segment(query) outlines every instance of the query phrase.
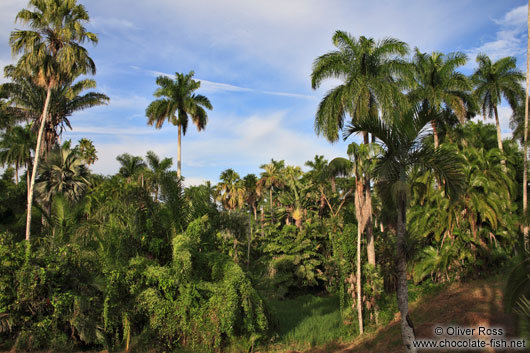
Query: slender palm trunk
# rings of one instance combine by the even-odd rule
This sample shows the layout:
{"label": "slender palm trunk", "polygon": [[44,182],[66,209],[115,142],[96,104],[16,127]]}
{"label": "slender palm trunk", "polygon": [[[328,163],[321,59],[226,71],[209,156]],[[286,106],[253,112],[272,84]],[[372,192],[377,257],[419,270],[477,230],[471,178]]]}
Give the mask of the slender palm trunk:
{"label": "slender palm trunk", "polygon": [[28,194],[27,203],[27,209],[26,232],[26,242],[30,240],[31,215],[34,189],[34,186],[41,149],[42,138],[45,124],[46,124],[46,119],[48,115],[48,111],[49,103],[51,95],[51,87],[48,87],[47,94],[42,115],[41,120],[41,125],[39,129],[37,140],[37,144],[35,150],[35,154]]}
{"label": "slender palm trunk", "polygon": [[275,219],[274,218],[273,201],[272,196],[272,186],[269,191],[270,191],[270,206],[271,220],[271,224],[274,223]]}
{"label": "slender palm trunk", "polygon": [[359,331],[359,335],[362,335],[364,331],[363,328],[363,315],[362,308],[361,285],[361,235],[362,231],[360,226],[358,224],[357,231],[357,260],[356,277],[357,307],[358,317]]}
{"label": "slender palm trunk", "polygon": [[527,253],[530,252],[530,243],[528,239],[528,220],[527,216],[528,206],[528,168],[528,89],[530,78],[530,0],[528,0],[528,31],[527,38],[526,63],[526,84],[524,112],[524,134],[523,179],[523,232],[524,248]]}
{"label": "slender palm trunk", "polygon": [[434,143],[434,148],[437,149],[439,145],[439,140],[437,130],[436,122],[433,119],[431,122],[431,126],[433,131]]}
{"label": "slender palm trunk", "polygon": [[178,137],[177,156],[177,175],[179,179],[181,176],[181,130],[182,128],[180,124],[178,126]]}
{"label": "slender palm trunk", "polygon": [[[375,266],[376,262],[375,255],[375,244],[373,235],[372,214],[371,192],[370,189],[370,180],[367,176],[364,181],[365,199],[364,205],[370,209],[367,210],[368,216],[368,220],[366,224],[366,231],[367,251],[368,263]],[[370,137],[367,132],[363,132],[364,144],[370,143]],[[372,142],[376,142],[374,136],[372,133]]]}
{"label": "slender palm trunk", "polygon": [[28,161],[26,167],[26,175],[27,191],[27,195],[29,195],[30,183],[30,177],[31,161]]}
{"label": "slender palm trunk", "polygon": [[397,291],[397,298],[398,306],[401,316],[401,330],[403,343],[405,346],[407,353],[414,353],[417,351],[413,344],[415,337],[414,327],[408,315],[408,296],[407,273],[407,265],[406,242],[405,236],[406,234],[406,207],[405,200],[402,198],[399,202],[398,210],[397,231],[397,268],[398,272]]}
{"label": "slender palm trunk", "polygon": [[15,183],[18,187],[19,179],[19,165],[17,161],[15,164]]}
{"label": "slender palm trunk", "polygon": [[[501,152],[503,152],[503,148],[501,131],[499,119],[498,114],[497,106],[494,106],[495,121],[496,123],[497,137],[498,147]],[[501,162],[502,165],[505,165],[505,161],[504,157],[502,157]]]}
{"label": "slender palm trunk", "polygon": [[261,233],[262,239],[264,236],[264,210],[262,205],[259,212],[261,213],[260,218]]}
{"label": "slender palm trunk", "polygon": [[247,272],[249,269],[250,261],[250,257],[251,243],[253,230],[252,223],[252,216],[250,212],[249,214],[249,233],[247,241],[248,241],[247,250]]}
{"label": "slender palm trunk", "polygon": [[[434,120],[431,121],[431,126],[433,131],[434,143],[434,148],[435,150],[438,149],[439,145],[439,139],[437,131],[436,121]],[[435,177],[436,185],[437,183],[437,188],[438,190],[442,190],[442,185],[441,180],[438,179],[438,177]]]}
{"label": "slender palm trunk", "polygon": [[369,208],[368,213],[368,219],[366,224],[366,228],[367,256],[369,264],[375,266],[376,264],[375,245],[375,241],[373,232],[372,213],[371,191],[370,188],[370,180],[366,177],[365,184],[365,205]]}

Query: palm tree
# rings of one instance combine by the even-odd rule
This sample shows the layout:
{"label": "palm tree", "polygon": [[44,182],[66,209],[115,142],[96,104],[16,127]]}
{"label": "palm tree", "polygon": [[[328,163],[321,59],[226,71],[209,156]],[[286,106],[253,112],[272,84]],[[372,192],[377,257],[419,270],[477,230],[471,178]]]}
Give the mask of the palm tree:
{"label": "palm tree", "polygon": [[[498,111],[498,106],[501,102],[502,96],[507,100],[513,111],[516,111],[519,101],[524,95],[524,91],[520,83],[524,80],[524,75],[517,69],[515,57],[508,57],[502,58],[493,63],[489,57],[484,54],[479,54],[476,59],[479,66],[472,75],[472,79],[475,89],[473,93],[481,108],[484,119],[494,116],[497,130],[497,137],[498,147],[501,152],[503,151],[502,139]],[[505,163],[504,158],[501,163]]]}
{"label": "palm tree", "polygon": [[239,175],[234,170],[229,168],[220,174],[220,181],[217,185],[216,192],[217,190],[217,200],[220,201],[224,208],[230,211],[237,208],[241,208],[244,204],[245,190]]}
{"label": "palm tree", "polygon": [[78,151],[83,159],[84,159],[87,165],[91,165],[95,163],[96,160],[98,160],[97,153],[97,151],[93,143],[93,141],[85,138],[83,138],[79,140],[78,149]]}
{"label": "palm tree", "polygon": [[244,191],[244,199],[245,203],[249,206],[249,227],[250,227],[248,235],[247,243],[247,271],[250,264],[250,254],[251,244],[253,232],[253,222],[251,214],[255,215],[254,216],[254,223],[257,219],[257,205],[259,198],[257,191],[257,182],[258,180],[255,174],[247,174],[242,180]]}
{"label": "palm tree", "polygon": [[447,194],[452,197],[456,196],[462,188],[464,177],[462,171],[462,163],[458,156],[453,150],[443,147],[435,149],[430,145],[422,142],[427,137],[426,126],[433,118],[417,106],[412,111],[390,117],[385,121],[370,116],[362,120],[353,121],[348,128],[348,133],[355,133],[367,131],[373,134],[383,149],[377,158],[374,173],[377,188],[387,207],[397,207],[397,269],[398,273],[397,290],[398,307],[401,314],[401,328],[403,341],[407,352],[416,352],[413,342],[415,338],[413,325],[408,314],[407,261],[407,243],[406,216],[409,200],[410,188],[417,168],[433,171],[444,184]]}
{"label": "palm tree", "polygon": [[282,173],[285,167],[283,160],[279,161],[276,161],[272,158],[270,163],[261,165],[260,168],[265,170],[261,173],[261,177],[258,181],[257,185],[258,195],[262,194],[264,188],[269,190],[269,199],[271,219],[273,223],[274,222],[273,195],[273,191],[275,188],[279,189],[284,185],[284,181],[282,177]]}
{"label": "palm tree", "polygon": [[[101,93],[93,92],[83,92],[96,87],[96,81],[89,79],[84,79],[74,82],[67,80],[59,83],[51,89],[51,93],[48,110],[48,117],[43,134],[44,146],[47,153],[54,145],[58,144],[62,133],[67,128],[72,128],[69,118],[73,113],[92,107],[107,104],[109,100],[107,96]],[[46,90],[35,83],[32,77],[28,76],[15,76],[14,81],[9,83],[4,84],[4,90],[11,104],[12,114],[17,115],[19,120],[23,119],[33,121],[37,121],[41,113],[42,107],[46,99]],[[12,66],[8,66],[5,70],[9,77],[17,69]]]}
{"label": "palm tree", "polygon": [[147,166],[142,157],[138,156],[133,156],[127,153],[125,153],[116,157],[116,159],[120,164],[121,166],[118,173],[123,177],[128,179],[127,180],[129,183],[134,176],[139,180],[141,180],[143,186],[143,175],[147,168]]}
{"label": "palm tree", "polygon": [[[320,103],[315,118],[314,126],[317,135],[324,135],[331,143],[339,138],[339,132],[345,125],[346,113],[355,121],[368,115],[379,115],[379,110],[391,107],[393,98],[400,93],[394,82],[393,75],[407,67],[405,62],[400,59],[408,53],[408,47],[406,43],[393,38],[386,38],[376,43],[374,39],[362,36],[357,39],[344,31],[336,31],[332,38],[333,44],[339,49],[318,57],[314,62],[311,77],[312,88],[317,89],[325,79],[335,78],[343,81],[343,83],[329,91]],[[364,142],[368,142],[366,134]]]}
{"label": "palm tree", "polygon": [[[408,95],[413,104],[421,104],[423,108],[430,112],[434,116],[444,116],[439,114],[444,108],[448,108],[453,111],[460,121],[463,122],[467,114],[466,106],[469,101],[468,91],[470,91],[471,86],[465,75],[455,71],[456,68],[465,64],[467,60],[466,54],[458,52],[450,54],[446,56],[442,53],[434,52],[432,54],[422,53],[415,47],[415,54],[413,59],[411,76],[409,77],[410,90]],[[434,139],[434,147],[438,149],[439,141],[436,119],[432,119],[431,123]]]}
{"label": "palm tree", "polygon": [[41,144],[44,128],[47,124],[48,114],[52,88],[65,80],[70,80],[82,74],[95,73],[95,65],[85,49],[80,44],[86,41],[97,43],[97,36],[93,33],[86,31],[84,24],[90,19],[83,5],[77,5],[75,0],[68,1],[54,0],[30,0],[29,4],[34,10],[24,9],[17,14],[16,19],[29,26],[32,30],[16,30],[11,33],[10,40],[13,55],[21,55],[12,76],[32,76],[37,84],[47,90],[41,116],[38,120],[39,129],[28,198],[26,229],[26,241],[30,239],[31,212],[33,197],[33,191],[41,149]]}
{"label": "palm tree", "polygon": [[154,186],[155,197],[155,201],[158,201],[158,197],[162,180],[162,179],[166,174],[171,166],[172,166],[173,162],[172,158],[165,158],[162,160],[152,151],[148,151],[146,157],[147,162],[151,170]]}
{"label": "palm tree", "polygon": [[[329,91],[320,103],[315,118],[314,126],[317,135],[324,135],[331,143],[339,138],[339,132],[345,125],[346,114],[350,115],[353,121],[369,116],[378,117],[380,112],[394,109],[396,104],[403,102],[400,86],[396,81],[396,76],[402,76],[410,67],[402,59],[408,52],[408,44],[393,38],[386,38],[377,42],[373,39],[362,36],[357,39],[344,31],[337,31],[333,37],[333,44],[339,49],[318,57],[314,62],[311,77],[312,88],[316,90],[325,79],[334,78],[344,81],[343,83]],[[371,253],[370,259],[375,259],[375,249],[370,215],[367,235],[368,241],[367,252]],[[366,179],[366,189],[370,195],[370,180]],[[364,133],[364,144],[369,142],[368,134]],[[373,214],[370,208],[369,215]]]}
{"label": "palm tree", "polygon": [[[0,142],[0,163],[2,166],[9,165],[14,165],[15,169],[15,181],[18,185],[19,177],[18,171],[21,167],[25,167],[29,171],[31,164],[31,152],[35,147],[35,134],[31,131],[31,127],[28,125],[24,127],[20,126],[15,126],[3,133]],[[29,172],[27,174],[29,178]]]}
{"label": "palm tree", "polygon": [[196,81],[192,79],[194,72],[192,71],[187,75],[176,73],[176,78],[173,80],[165,76],[159,76],[156,80],[157,85],[160,86],[154,93],[154,97],[161,98],[154,101],[147,107],[146,112],[149,126],[154,124],[157,129],[161,128],[166,119],[178,128],[177,165],[177,175],[181,178],[181,135],[185,135],[187,130],[189,115],[199,131],[203,130],[207,123],[207,115],[205,108],[211,110],[212,106],[208,98],[202,95],[192,93],[200,87],[200,81]]}
{"label": "palm tree", "polygon": [[78,152],[74,149],[70,149],[69,143],[65,143],[62,147],[55,147],[44,162],[39,167],[39,178],[36,183],[36,190],[43,200],[50,206],[54,195],[62,194],[69,202],[78,201],[84,193],[89,185],[88,176],[88,170],[86,167],[84,159],[80,158]]}

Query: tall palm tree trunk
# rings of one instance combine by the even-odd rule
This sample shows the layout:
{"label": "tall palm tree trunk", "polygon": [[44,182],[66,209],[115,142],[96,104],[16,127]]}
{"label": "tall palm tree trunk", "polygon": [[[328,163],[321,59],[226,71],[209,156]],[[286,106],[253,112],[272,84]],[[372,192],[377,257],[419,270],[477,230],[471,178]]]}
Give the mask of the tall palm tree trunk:
{"label": "tall palm tree trunk", "polygon": [[181,134],[181,126],[179,123],[178,128],[178,137],[177,156],[177,175],[179,179],[181,176]]}
{"label": "tall palm tree trunk", "polygon": [[247,249],[247,272],[249,269],[250,261],[250,257],[251,243],[253,230],[252,223],[252,215],[253,214],[249,213],[249,232],[247,242],[248,240]]}
{"label": "tall palm tree trunk", "polygon": [[18,187],[19,179],[19,165],[17,161],[15,164],[15,183]]}
{"label": "tall palm tree trunk", "polygon": [[375,245],[375,241],[373,232],[372,215],[372,207],[370,185],[370,180],[366,177],[365,196],[365,203],[367,208],[368,216],[366,227],[366,243],[368,263],[371,265],[375,266],[376,264]]}
{"label": "tall palm tree trunk", "polygon": [[[370,185],[370,180],[367,176],[364,181],[365,183],[364,187],[365,193],[365,201],[364,205],[368,208],[368,220],[366,224],[366,231],[367,251],[368,263],[375,266],[376,265],[375,250],[375,243],[373,235],[372,214],[372,207]],[[369,134],[367,132],[363,132],[364,145],[370,142]],[[372,134],[372,142],[376,141]]]}
{"label": "tall palm tree trunk", "polygon": [[[433,132],[434,144],[434,148],[435,150],[438,149],[439,145],[439,139],[437,131],[436,121],[432,119],[431,123],[431,127]],[[440,180],[436,177],[435,178],[435,179],[437,187],[438,190],[442,190],[442,184]]]}
{"label": "tall palm tree trunk", "polygon": [[437,130],[436,122],[433,119],[431,122],[431,126],[433,131],[434,143],[434,148],[437,149],[439,145],[439,140]]}
{"label": "tall palm tree trunk", "polygon": [[47,92],[46,98],[41,119],[41,125],[39,129],[37,140],[37,144],[35,150],[35,154],[28,194],[27,203],[27,209],[26,232],[26,241],[30,241],[31,216],[33,197],[35,180],[37,171],[41,148],[42,138],[44,127],[46,123],[46,119],[48,115],[48,111],[49,103],[51,95],[51,87],[48,87]]}
{"label": "tall palm tree trunk", "polygon": [[406,235],[406,206],[404,198],[402,196],[398,208],[397,233],[397,269],[398,273],[397,290],[397,298],[398,306],[401,316],[401,330],[403,343],[408,353],[410,352],[414,353],[418,350],[412,345],[415,338],[414,328],[408,314],[408,295],[407,272]]}
{"label": "tall palm tree trunk", "polygon": [[528,221],[527,217],[528,207],[528,169],[528,89],[530,78],[530,0],[528,0],[528,29],[527,38],[526,61],[526,85],[524,111],[524,134],[523,179],[523,234],[524,248],[527,253],[530,252],[530,243],[528,239]]}
{"label": "tall palm tree trunk", "polygon": [[362,231],[360,225],[358,225],[357,230],[357,258],[356,281],[357,303],[358,320],[359,328],[359,335],[363,335],[363,316],[362,309],[361,286],[361,235]]}
{"label": "tall palm tree trunk", "polygon": [[[496,124],[497,136],[498,147],[501,152],[503,152],[503,148],[501,131],[499,119],[497,106],[494,106],[495,120]],[[504,157],[502,157],[501,162],[501,164],[505,165],[505,161]]]}
{"label": "tall palm tree trunk", "polygon": [[272,186],[269,191],[270,191],[270,206],[271,220],[271,224],[274,223],[275,220],[273,207],[272,190]]}

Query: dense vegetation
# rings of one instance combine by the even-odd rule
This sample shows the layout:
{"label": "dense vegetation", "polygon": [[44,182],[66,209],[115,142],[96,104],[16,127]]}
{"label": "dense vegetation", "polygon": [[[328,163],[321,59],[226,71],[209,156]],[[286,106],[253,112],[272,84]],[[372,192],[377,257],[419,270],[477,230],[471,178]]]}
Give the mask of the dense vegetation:
{"label": "dense vegetation", "polygon": [[[364,144],[350,143],[348,157],[329,161],[319,154],[305,164],[306,170],[273,159],[261,166],[262,174],[241,176],[231,168],[221,172],[219,184],[184,187],[180,164],[180,141],[190,117],[200,131],[207,126],[207,109],[213,108],[207,97],[194,93],[200,86],[191,73],[157,78],[156,99],[146,109],[147,123],[161,129],[165,120],[179,127],[178,171],[171,171],[173,161],[149,151],[146,156],[118,155],[118,174],[105,177],[91,172],[90,167],[98,158],[96,148],[89,139],[59,143],[62,130],[72,127],[68,118],[76,111],[108,103],[108,96],[91,91],[97,84],[83,75],[95,72],[95,65],[81,44],[98,40],[82,26],[90,19],[84,7],[71,0],[31,0],[31,10],[23,10],[16,17],[32,29],[12,32],[10,41],[14,52],[22,54],[16,65],[5,67],[5,75],[12,80],[0,88],[0,162],[6,168],[0,180],[0,348],[73,350],[80,349],[187,351],[252,351],[257,346],[298,343],[320,344],[363,333],[364,329],[388,322],[399,310],[403,339],[408,351],[413,351],[414,319],[408,315],[408,290],[479,277],[515,263],[508,282],[506,306],[520,317],[521,334],[530,334],[530,261],[523,245],[523,152],[517,141],[524,129],[524,90],[513,57],[492,62],[485,54],[478,57],[476,72],[469,78],[456,70],[468,60],[463,53],[423,53],[416,49],[410,61],[408,44],[391,38],[378,41],[337,31],[332,40],[337,49],[316,59],[311,78],[313,89],[329,78],[339,78],[343,82],[326,94],[315,113],[315,131],[332,141],[361,132]],[[503,96],[513,109],[514,138],[501,140],[498,109]],[[320,325],[337,328],[327,336],[306,336]],[[495,118],[496,125],[468,121],[478,114]],[[297,321],[308,327],[303,333],[288,330]],[[305,309],[318,319],[305,321],[298,314]]]}

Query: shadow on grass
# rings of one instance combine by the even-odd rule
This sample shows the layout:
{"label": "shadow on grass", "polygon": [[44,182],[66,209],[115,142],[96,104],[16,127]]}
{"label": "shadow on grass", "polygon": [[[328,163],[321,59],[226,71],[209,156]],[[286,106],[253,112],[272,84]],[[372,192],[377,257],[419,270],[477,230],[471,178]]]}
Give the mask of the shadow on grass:
{"label": "shadow on grass", "polygon": [[268,304],[271,309],[274,321],[274,328],[277,335],[276,339],[274,343],[290,347],[307,348],[325,344],[331,342],[350,337],[355,334],[357,328],[354,326],[343,326],[339,300],[337,297],[320,297],[312,295],[304,295],[292,299],[276,300],[268,300]]}

